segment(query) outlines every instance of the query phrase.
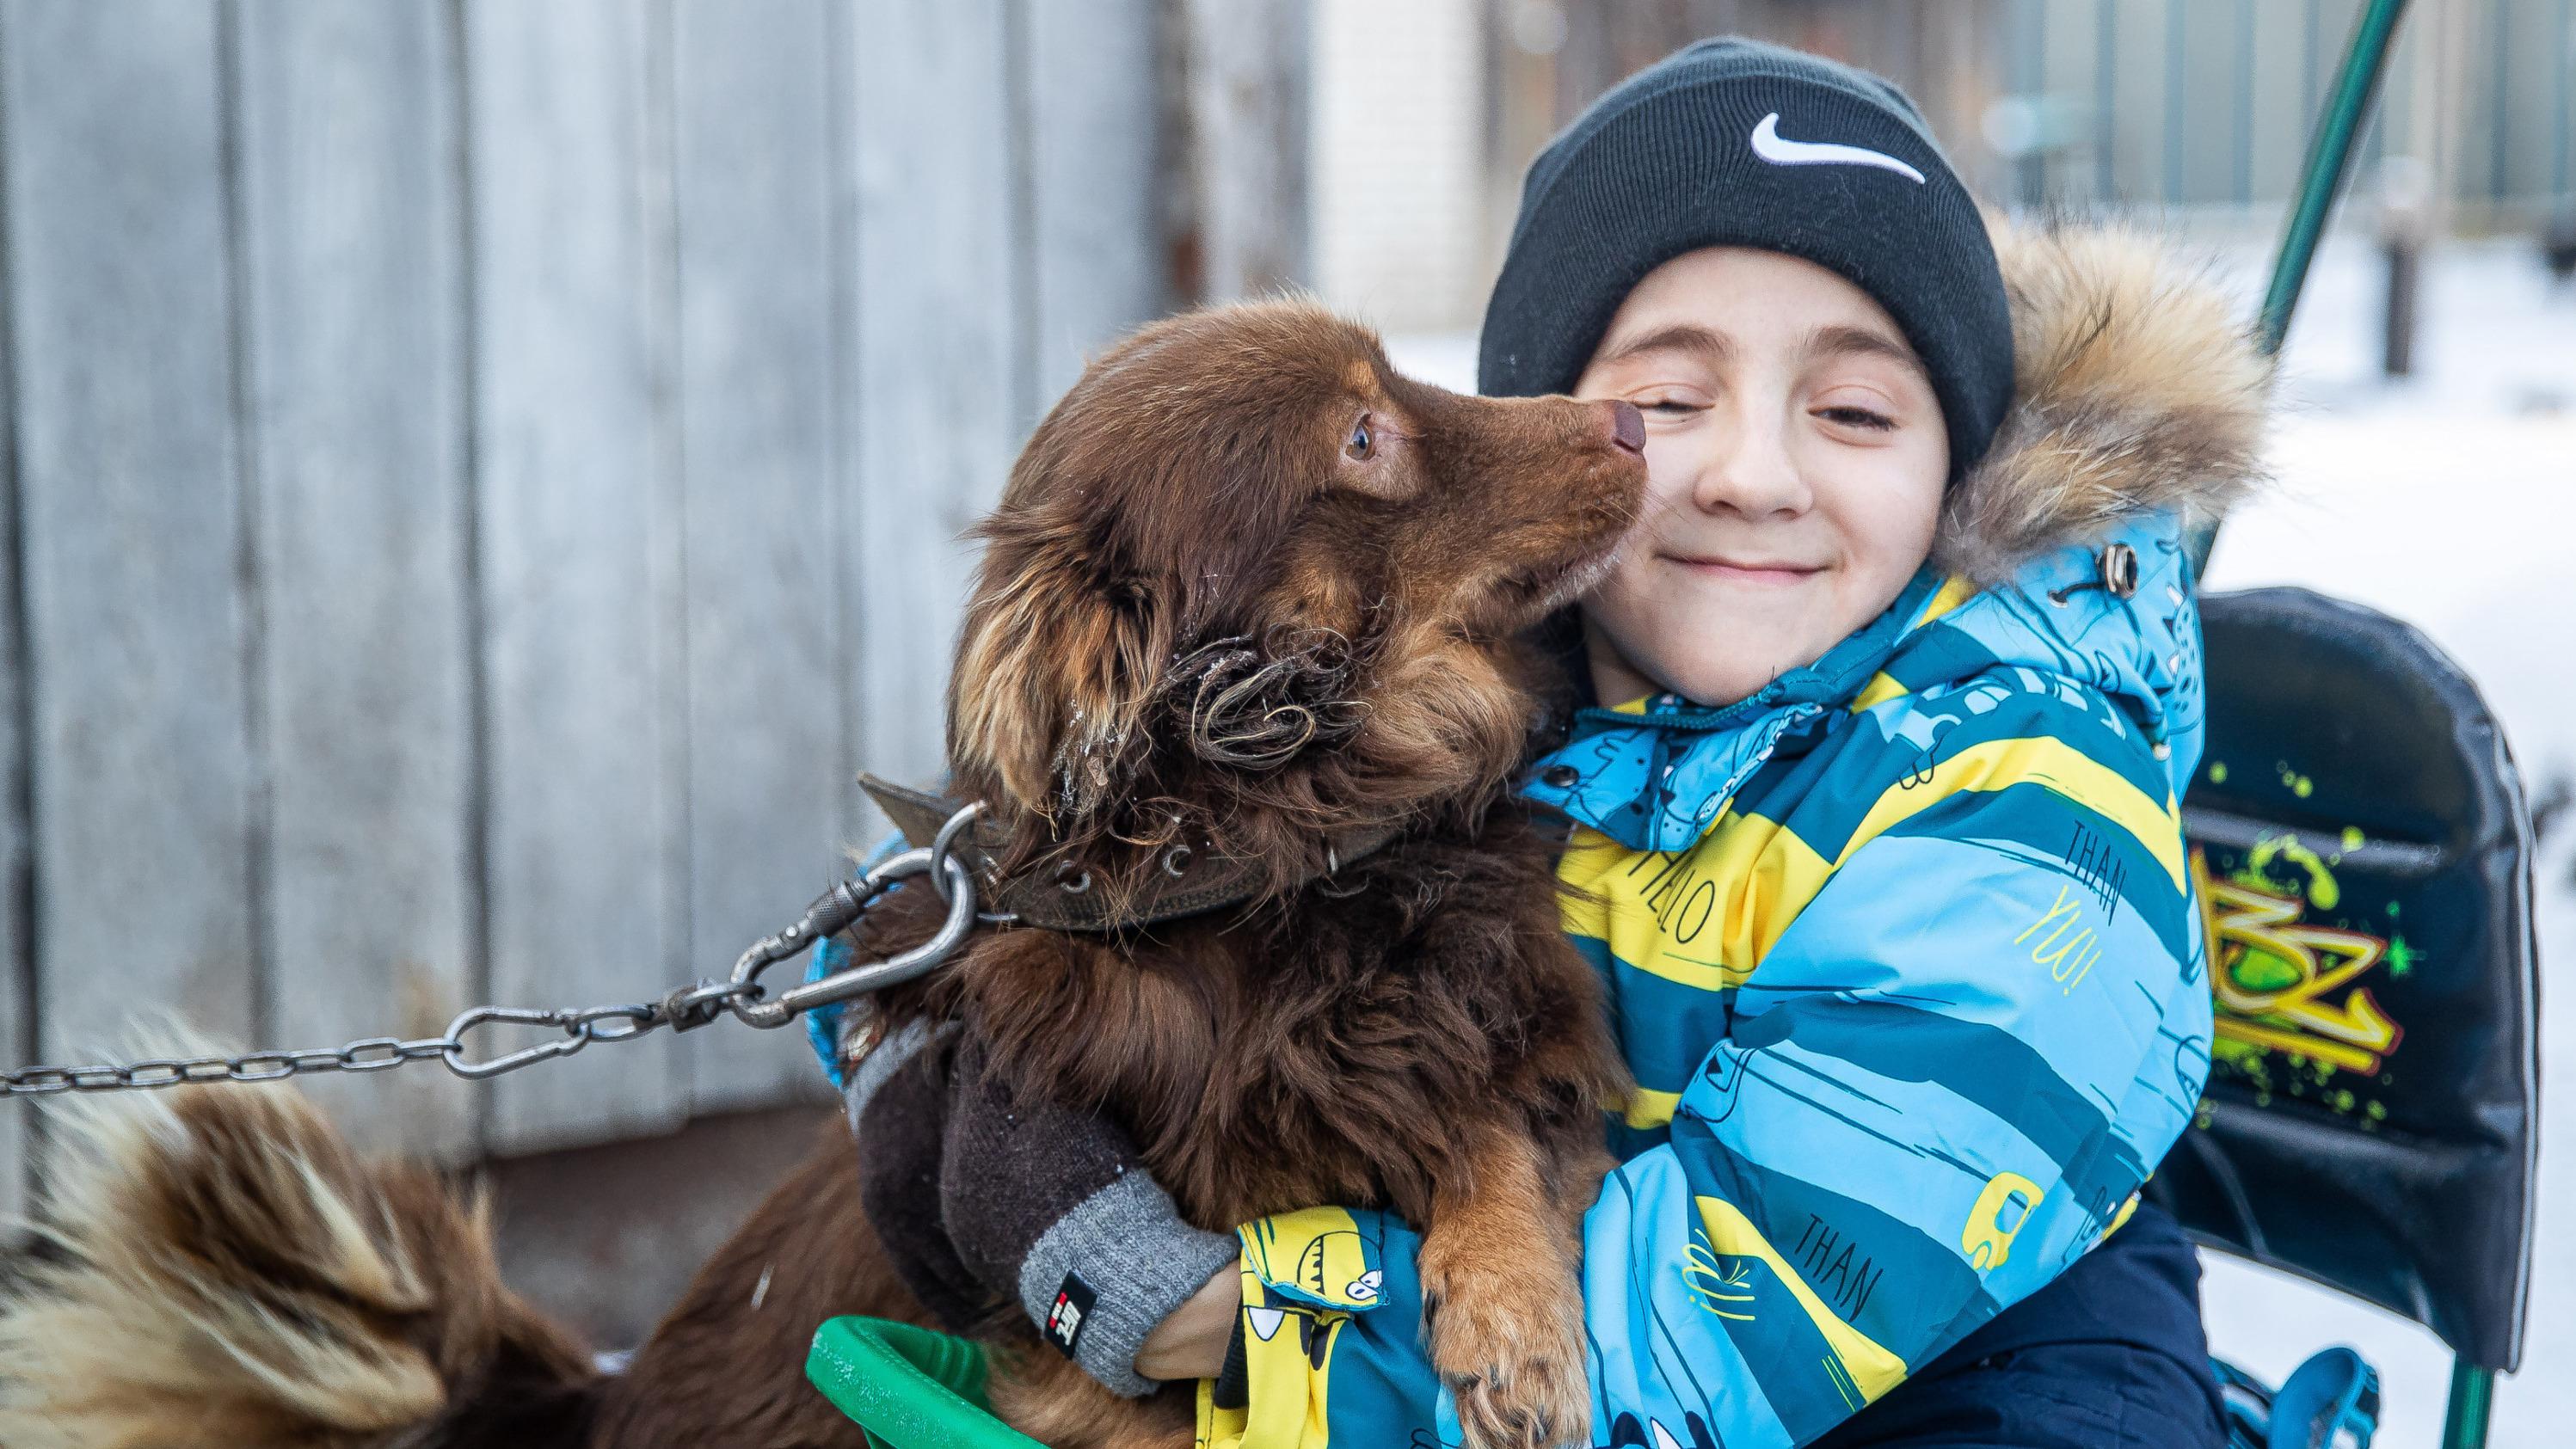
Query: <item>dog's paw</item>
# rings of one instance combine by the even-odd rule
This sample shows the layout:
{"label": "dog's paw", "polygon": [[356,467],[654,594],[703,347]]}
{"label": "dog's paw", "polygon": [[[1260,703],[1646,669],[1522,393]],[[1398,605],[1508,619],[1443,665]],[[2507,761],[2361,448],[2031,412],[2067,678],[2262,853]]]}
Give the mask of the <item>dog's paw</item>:
{"label": "dog's paw", "polygon": [[[1450,1272],[1442,1289],[1426,1293],[1427,1334],[1434,1366],[1453,1398],[1466,1449],[1558,1449],[1590,1443],[1590,1398],[1579,1287],[1570,1274],[1523,1271],[1490,1274]],[[1534,1280],[1544,1280],[1542,1291],[1529,1292]]]}

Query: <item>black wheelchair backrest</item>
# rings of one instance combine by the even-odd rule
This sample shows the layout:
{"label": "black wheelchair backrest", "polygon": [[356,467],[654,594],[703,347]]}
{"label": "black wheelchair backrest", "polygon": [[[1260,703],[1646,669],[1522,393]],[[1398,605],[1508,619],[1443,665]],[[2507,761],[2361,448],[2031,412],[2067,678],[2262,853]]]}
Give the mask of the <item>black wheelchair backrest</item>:
{"label": "black wheelchair backrest", "polygon": [[2200,1117],[2149,1186],[2204,1241],[2397,1311],[2429,1327],[2472,1365],[2509,1372],[2518,1364],[2529,1275],[2536,1130],[2536,955],[2532,929],[2529,814],[2501,731],[2472,682],[2418,630],[2384,615],[2301,589],[2266,589],[2206,598],[2208,746],[2184,807],[2218,1013],[2210,1085]]}

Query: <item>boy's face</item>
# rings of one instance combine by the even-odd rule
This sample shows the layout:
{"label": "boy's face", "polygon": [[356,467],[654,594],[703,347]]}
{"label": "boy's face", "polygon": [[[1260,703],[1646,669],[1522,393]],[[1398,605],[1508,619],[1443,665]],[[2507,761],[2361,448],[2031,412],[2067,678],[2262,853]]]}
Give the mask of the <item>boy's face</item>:
{"label": "boy's face", "polygon": [[1712,706],[1743,699],[1786,670],[1803,666],[1886,609],[1928,556],[1948,470],[1946,425],[1926,375],[1895,323],[1870,296],[1829,270],[1785,254],[1731,247],[1688,252],[1655,269],[1627,295],[1575,389],[1578,397],[1629,400],[1645,414],[1649,479],[1644,512],[1612,573],[1584,603],[1585,631],[1597,695],[1607,705],[1666,690]]}

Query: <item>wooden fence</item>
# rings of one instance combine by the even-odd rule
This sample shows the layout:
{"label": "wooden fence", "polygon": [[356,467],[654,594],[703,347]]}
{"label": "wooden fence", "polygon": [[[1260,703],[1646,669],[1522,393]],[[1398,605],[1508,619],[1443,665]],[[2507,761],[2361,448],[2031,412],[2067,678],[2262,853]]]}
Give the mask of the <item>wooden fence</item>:
{"label": "wooden fence", "polygon": [[[828,882],[844,847],[874,830],[848,781],[860,766],[918,779],[936,773],[944,672],[968,554],[958,535],[997,493],[1018,440],[1092,347],[1164,307],[1155,0],[11,0],[0,6],[0,302],[5,302],[8,538],[0,549],[0,806],[10,863],[0,915],[0,1041],[17,1060],[86,1058],[117,1046],[136,1012],[166,1009],[227,1042],[311,1046],[382,1033],[430,1035],[471,1001],[560,1006],[637,998],[720,969]],[[328,1103],[367,1143],[453,1157],[607,1139],[813,1087],[802,1042],[725,1023],[466,1088],[432,1066],[328,1085]],[[30,1115],[0,1107],[0,1202],[22,1187]]]}

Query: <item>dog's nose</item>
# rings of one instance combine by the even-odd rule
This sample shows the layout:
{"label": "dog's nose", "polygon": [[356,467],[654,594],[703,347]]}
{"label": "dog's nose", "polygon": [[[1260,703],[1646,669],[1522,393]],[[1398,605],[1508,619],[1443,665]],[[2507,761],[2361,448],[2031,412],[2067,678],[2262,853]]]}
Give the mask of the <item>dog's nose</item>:
{"label": "dog's nose", "polygon": [[1625,401],[1617,401],[1610,404],[1612,416],[1612,441],[1621,449],[1641,455],[1646,437],[1641,412],[1636,406]]}

